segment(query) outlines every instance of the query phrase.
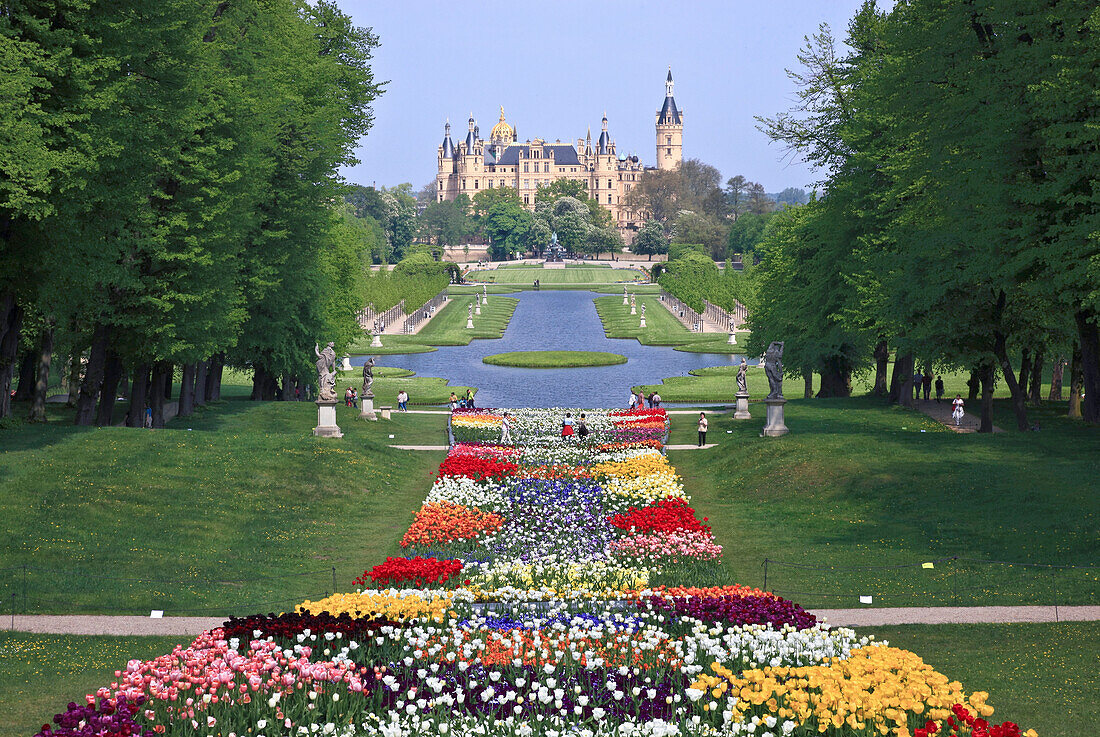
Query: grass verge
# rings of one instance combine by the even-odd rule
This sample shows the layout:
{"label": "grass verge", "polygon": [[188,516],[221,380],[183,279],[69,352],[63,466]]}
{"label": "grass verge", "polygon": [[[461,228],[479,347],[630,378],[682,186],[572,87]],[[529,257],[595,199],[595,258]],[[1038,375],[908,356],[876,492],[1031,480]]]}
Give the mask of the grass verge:
{"label": "grass verge", "polygon": [[370,339],[365,337],[350,348],[349,352],[359,355],[382,355],[436,350],[433,346],[457,346],[466,345],[475,338],[490,339],[500,338],[506,329],[518,303],[517,298],[494,295],[490,296],[487,304],[481,305],[481,315],[473,315],[474,329],[466,328],[469,306],[474,304],[473,293],[453,295],[431,320],[417,334],[383,336],[384,349],[370,348]]}
{"label": "grass verge", "polygon": [[[683,346],[690,345],[716,345],[718,341],[713,333],[694,333],[685,327],[663,306],[655,295],[639,293],[636,299],[637,314],[631,316],[629,305],[622,305],[622,295],[597,297],[594,301],[607,338],[634,338],[644,345]],[[644,304],[647,328],[640,328],[641,311]],[[730,352],[724,349],[714,352],[725,353]]]}
{"label": "grass verge", "polygon": [[[762,413],[740,422],[728,414],[711,416],[709,440],[719,446],[705,451],[669,451],[699,514],[707,515],[724,552],[721,578],[761,586],[769,558],[767,587],[808,607],[858,606],[859,595],[873,595],[876,606],[1031,604],[1094,604],[1100,601],[1100,568],[1086,568],[1098,560],[1096,531],[1100,507],[1094,480],[1100,476],[1100,436],[1053,412],[1043,419],[1044,432],[957,435],[924,415],[885,407],[871,399],[788,401],[785,420],[792,433],[779,439],[761,439]],[[670,443],[695,443],[695,416],[674,416]],[[1049,569],[1022,564],[1055,564],[1077,568]],[[993,560],[1014,565],[978,563]],[[956,556],[973,560],[942,560]]]}
{"label": "grass verge", "polygon": [[607,352],[579,351],[566,351],[524,351],[500,353],[487,356],[482,359],[485,364],[524,368],[566,368],[604,366],[627,363],[627,358],[619,354]]}

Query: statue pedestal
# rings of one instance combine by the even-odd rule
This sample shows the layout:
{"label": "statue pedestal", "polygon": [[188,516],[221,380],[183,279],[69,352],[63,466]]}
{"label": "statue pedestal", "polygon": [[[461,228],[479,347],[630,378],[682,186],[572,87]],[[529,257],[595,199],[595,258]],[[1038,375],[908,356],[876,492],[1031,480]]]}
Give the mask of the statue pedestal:
{"label": "statue pedestal", "polygon": [[629,304],[629,298],[624,292],[623,304],[624,306]]}
{"label": "statue pedestal", "polygon": [[735,332],[730,332],[727,344],[732,345],[736,345],[737,343],[736,336]]}
{"label": "statue pedestal", "polygon": [[487,293],[483,294],[481,302],[484,306],[488,304]]}
{"label": "statue pedestal", "polygon": [[751,415],[749,411],[748,402],[749,394],[746,392],[737,392],[735,396],[736,398],[736,408],[733,417],[736,419],[751,419]]}
{"label": "statue pedestal", "polygon": [[481,305],[480,301],[476,301],[478,302],[475,302],[475,309],[474,314],[476,315],[480,315],[482,314],[481,309]]}
{"label": "statue pedestal", "polygon": [[379,348],[383,347],[383,345],[380,338],[380,334],[373,334],[372,340],[369,347]]}
{"label": "statue pedestal", "polygon": [[644,316],[642,316],[640,320],[640,328],[645,328],[647,327],[646,320]]}
{"label": "statue pedestal", "polygon": [[474,328],[474,324],[472,318],[473,317],[468,317],[467,323],[466,325],[466,329],[472,329]]}
{"label": "statue pedestal", "polygon": [[318,400],[314,403],[316,403],[318,411],[318,421],[317,426],[312,430],[315,436],[322,437],[341,438],[343,435],[341,430],[336,423],[336,412],[337,400],[328,401]]}
{"label": "statue pedestal", "polygon": [[764,401],[767,407],[767,422],[761,434],[762,437],[778,437],[786,434],[790,431],[785,424],[784,415],[784,406],[787,401],[783,398],[776,398],[774,399],[765,399]]}
{"label": "statue pedestal", "polygon": [[631,315],[635,315],[637,314],[636,309],[636,305],[632,304],[631,307],[630,313]]}
{"label": "statue pedestal", "polygon": [[358,419],[364,419],[370,421],[377,421],[378,417],[374,410],[373,399],[374,401],[374,396],[372,392],[368,392],[365,396],[360,397],[361,405],[361,411]]}
{"label": "statue pedestal", "polygon": [[341,359],[341,367],[340,367],[342,371],[351,371],[352,367],[350,363],[350,355],[344,355]]}

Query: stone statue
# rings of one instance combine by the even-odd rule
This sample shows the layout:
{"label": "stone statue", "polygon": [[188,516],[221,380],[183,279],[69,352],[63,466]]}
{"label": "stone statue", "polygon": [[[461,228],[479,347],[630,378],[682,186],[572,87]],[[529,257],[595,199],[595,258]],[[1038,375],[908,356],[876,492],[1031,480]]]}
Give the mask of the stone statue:
{"label": "stone statue", "polygon": [[736,376],[737,388],[738,393],[747,393],[747,359],[743,356]]}
{"label": "stone statue", "polygon": [[315,353],[317,357],[316,366],[318,374],[318,402],[334,402],[337,398],[335,385],[336,381],[336,358],[333,342],[328,342],[322,352],[315,343]]}
{"label": "stone statue", "polygon": [[784,348],[784,341],[773,341],[769,346],[765,354],[765,373],[769,382],[770,392],[766,399],[783,399],[782,389],[783,375],[783,369],[781,360]]}
{"label": "stone statue", "polygon": [[641,315],[644,317],[646,309],[646,305],[644,303],[641,307]]}
{"label": "stone statue", "polygon": [[468,320],[472,319],[473,311],[473,303],[468,304]]}
{"label": "stone statue", "polygon": [[373,369],[375,365],[375,357],[371,356],[364,365],[362,374],[363,378],[362,391],[362,396],[365,397],[373,396],[371,392],[371,388],[374,380],[373,373]]}

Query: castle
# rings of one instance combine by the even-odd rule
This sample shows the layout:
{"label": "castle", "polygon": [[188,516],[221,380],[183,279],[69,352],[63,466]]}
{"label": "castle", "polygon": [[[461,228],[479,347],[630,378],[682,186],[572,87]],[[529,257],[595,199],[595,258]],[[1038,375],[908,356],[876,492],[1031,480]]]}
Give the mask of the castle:
{"label": "castle", "polygon": [[656,167],[645,167],[637,157],[617,154],[615,141],[610,138],[606,113],[602,120],[602,129],[597,142],[593,146],[590,129],[585,139],[577,139],[575,144],[558,140],[552,143],[538,138],[519,144],[515,126],[506,122],[503,108],[487,142],[480,138],[478,127],[471,113],[466,139],[456,146],[452,141],[449,121],[445,127],[445,136],[438,150],[438,201],[453,200],[461,192],[471,198],[483,189],[510,187],[516,190],[527,208],[534,209],[538,190],[559,179],[579,180],[586,184],[588,195],[607,209],[628,243],[640,225],[640,214],[625,206],[624,198],[647,169],[671,170],[679,166],[682,159],[683,113],[677,107],[673,94],[673,77],[670,69],[666,81],[666,94],[662,108],[656,112]]}

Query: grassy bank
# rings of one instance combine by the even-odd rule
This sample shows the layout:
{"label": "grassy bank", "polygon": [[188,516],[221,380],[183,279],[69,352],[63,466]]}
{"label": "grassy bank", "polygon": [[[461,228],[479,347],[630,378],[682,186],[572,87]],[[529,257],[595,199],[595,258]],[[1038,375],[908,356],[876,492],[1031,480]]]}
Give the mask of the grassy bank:
{"label": "grassy bank", "polygon": [[[712,415],[708,439],[720,446],[706,451],[673,451],[669,454],[701,514],[708,515],[724,551],[724,577],[744,583],[763,585],[765,558],[769,559],[767,586],[807,606],[858,606],[859,595],[872,595],[877,606],[1098,603],[1100,569],[1031,568],[1020,564],[1095,565],[1098,551],[1095,531],[1100,508],[1094,480],[1100,475],[1100,436],[1046,409],[1041,433],[1007,433],[988,436],[955,434],[921,414],[888,408],[870,399],[791,401],[786,406],[786,422],[792,433],[779,439],[760,439],[763,416],[757,409],[752,420],[734,421],[731,415]],[[695,416],[673,416],[672,443],[695,442]],[[953,556],[1017,565],[944,560]]]}
{"label": "grassy bank", "polygon": [[0,554],[0,593],[6,603],[15,592],[19,610],[23,609],[23,565],[27,565],[26,612],[144,613],[163,608],[168,615],[269,611],[333,589],[333,566],[339,588],[398,548],[396,542],[423,497],[442,454],[393,450],[388,444],[445,443],[445,416],[398,414],[389,422],[359,422],[356,409],[337,406],[338,420],[346,436],[340,441],[313,438],[317,409],[308,402],[264,403],[228,399],[172,424],[178,429],[150,431],[121,428],[79,428],[70,425],[72,412],[51,406],[51,423],[0,429],[0,513],[8,531]]}
{"label": "grassy bank", "polygon": [[[607,338],[634,338],[644,345],[679,346],[705,345],[717,353],[734,353],[736,346],[725,346],[728,335],[717,340],[715,334],[695,333],[683,326],[660,302],[654,293],[639,295],[636,299],[637,314],[630,315],[630,305],[623,305],[621,292],[617,295],[598,297],[594,301]],[[645,305],[647,328],[640,328],[641,309]]]}
{"label": "grassy bank", "polygon": [[915,625],[859,629],[862,634],[872,634],[895,645],[915,652],[949,678],[959,680],[967,691],[984,690],[990,693],[989,703],[996,709],[991,720],[997,723],[1008,720],[1018,723],[1023,729],[1034,728],[1041,737],[1077,737],[1094,734],[1096,726],[1096,705],[1100,703],[1100,680],[1096,675],[1096,654],[1100,649],[1100,630],[1094,622],[1080,623],[1057,623]]}
{"label": "grassy bank", "polygon": [[468,307],[473,304],[473,296],[468,293],[454,295],[416,335],[387,335],[382,337],[384,349],[370,348],[370,337],[365,337],[349,349],[350,353],[358,355],[383,355],[399,353],[421,352],[434,350],[433,346],[445,346],[466,345],[475,338],[488,339],[500,338],[506,330],[519,299],[491,294],[487,304],[481,306],[482,314],[473,316],[474,329],[466,329]]}
{"label": "grassy bank", "polygon": [[525,368],[566,368],[604,366],[627,363],[627,358],[619,354],[604,352],[578,351],[520,351],[496,354],[484,357],[483,362],[487,364]]}

